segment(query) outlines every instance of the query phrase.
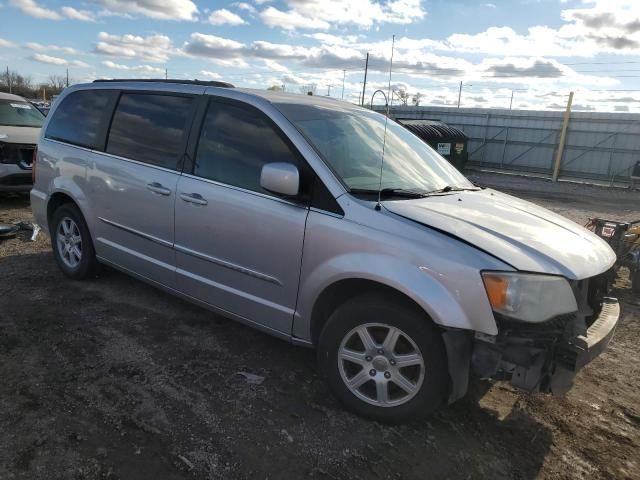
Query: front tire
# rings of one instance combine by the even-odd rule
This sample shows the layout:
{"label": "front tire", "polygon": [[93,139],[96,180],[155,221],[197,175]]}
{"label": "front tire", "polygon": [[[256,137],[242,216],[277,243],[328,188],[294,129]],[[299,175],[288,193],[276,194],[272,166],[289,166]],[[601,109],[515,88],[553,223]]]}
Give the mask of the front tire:
{"label": "front tire", "polygon": [[323,330],[318,343],[318,360],[320,369],[334,392],[344,405],[355,413],[368,418],[389,423],[397,423],[426,416],[444,404],[447,396],[449,381],[445,348],[439,330],[425,314],[416,307],[390,297],[375,295],[363,295],[347,301],[334,311]]}
{"label": "front tire", "polygon": [[52,216],[50,224],[50,233],[53,252],[58,266],[67,277],[76,280],[80,280],[93,277],[97,274],[99,267],[89,230],[82,214],[76,205],[69,203],[65,203],[56,209]]}

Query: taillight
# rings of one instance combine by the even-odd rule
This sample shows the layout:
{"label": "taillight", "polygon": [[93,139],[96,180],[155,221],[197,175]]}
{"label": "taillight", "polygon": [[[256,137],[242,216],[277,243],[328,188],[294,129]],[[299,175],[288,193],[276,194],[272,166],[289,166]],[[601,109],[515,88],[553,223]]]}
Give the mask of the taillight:
{"label": "taillight", "polygon": [[32,183],[35,184],[36,178],[36,170],[37,150],[38,150],[37,145],[36,145],[33,151],[32,161],[31,165],[32,171]]}

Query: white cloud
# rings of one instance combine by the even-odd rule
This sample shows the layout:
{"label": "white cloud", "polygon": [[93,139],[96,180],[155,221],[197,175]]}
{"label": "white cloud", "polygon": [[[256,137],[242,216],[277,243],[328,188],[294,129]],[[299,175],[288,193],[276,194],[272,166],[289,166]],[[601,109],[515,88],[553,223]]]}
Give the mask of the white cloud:
{"label": "white cloud", "polygon": [[15,44],[14,43],[2,38],[0,38],[0,47],[5,48],[10,48],[15,46]]}
{"label": "white cloud", "polygon": [[42,63],[61,66],[71,66],[81,68],[88,68],[91,66],[86,63],[81,61],[75,60],[67,60],[60,57],[56,57],[44,54],[36,53],[30,57],[31,60]]}
{"label": "white cloud", "polygon": [[10,0],[11,5],[17,8],[25,14],[35,18],[54,20],[61,20],[62,16],[56,11],[41,6],[34,0]]}
{"label": "white cloud", "polygon": [[140,15],[155,19],[166,20],[195,20],[198,12],[198,8],[194,2],[190,0],[93,0],[97,3],[104,7],[107,12],[118,15]]}
{"label": "white cloud", "polygon": [[263,61],[265,65],[269,70],[282,73],[288,73],[289,69],[285,66],[273,60],[268,59],[264,59]]}
{"label": "white cloud", "polygon": [[226,9],[222,9],[212,12],[208,18],[208,22],[214,25],[223,25],[225,24],[234,26],[241,25],[246,23],[240,16]]}
{"label": "white cloud", "polygon": [[213,72],[205,70],[201,70],[198,74],[198,76],[203,77],[208,79],[217,80],[223,78],[220,74]]}
{"label": "white cloud", "polygon": [[116,57],[131,58],[137,58],[156,63],[162,63],[167,61],[169,57],[174,51],[170,38],[164,35],[155,34],[145,37],[127,34],[121,36],[109,34],[101,31],[98,35],[98,41],[95,45],[94,52],[99,54]]}
{"label": "white cloud", "polygon": [[270,6],[260,13],[260,17],[265,24],[269,26],[281,28],[286,30],[301,29],[328,29],[331,25],[327,22],[320,19],[307,17],[293,10],[286,12],[277,9],[274,7]]}
{"label": "white cloud", "polygon": [[254,14],[257,12],[256,8],[252,5],[248,3],[244,2],[239,2],[231,4],[239,9],[244,10],[250,13],[250,14]]}
{"label": "white cloud", "polygon": [[77,50],[71,47],[67,47],[55,45],[46,45],[34,42],[29,42],[24,45],[28,48],[34,51],[41,52],[59,52],[71,55],[75,55],[79,53]]}
{"label": "white cloud", "polygon": [[287,0],[287,10],[283,10],[270,6],[260,12],[260,17],[267,26],[288,30],[301,29],[310,29],[327,30],[333,25],[353,25],[363,28],[368,28],[375,24],[391,23],[396,24],[408,24],[421,20],[426,14],[421,0],[388,0],[384,1],[372,0],[352,0],[348,2],[340,0]]}
{"label": "white cloud", "polygon": [[583,0],[584,8],[567,9],[562,11],[561,15],[565,23],[556,29],[546,26],[534,26],[529,28],[525,34],[521,34],[509,27],[491,27],[479,34],[454,34],[441,44],[440,49],[464,52],[485,53],[496,55],[540,55],[557,57],[566,56],[578,56],[591,57],[599,53],[630,54],[640,54],[640,3],[636,0]]}
{"label": "white cloud", "polygon": [[140,65],[132,66],[116,63],[108,60],[101,63],[108,68],[117,70],[126,71],[130,71],[141,72],[147,74],[160,74],[164,75],[165,71],[164,69],[147,65]]}
{"label": "white cloud", "polygon": [[68,6],[64,6],[61,10],[64,16],[70,19],[88,22],[95,22],[95,16],[92,12],[85,10],[79,10],[75,8]]}

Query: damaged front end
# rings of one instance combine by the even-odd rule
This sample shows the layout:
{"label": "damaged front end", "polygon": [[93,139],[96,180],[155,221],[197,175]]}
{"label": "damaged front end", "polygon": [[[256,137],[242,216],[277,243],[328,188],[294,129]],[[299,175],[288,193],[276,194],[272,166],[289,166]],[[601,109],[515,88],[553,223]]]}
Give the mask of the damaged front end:
{"label": "damaged front end", "polygon": [[564,394],[572,387],[575,374],[604,350],[613,336],[620,312],[617,299],[606,296],[611,278],[611,272],[606,272],[595,277],[571,283],[578,308],[576,312],[560,315],[541,323],[529,323],[511,319],[503,315],[495,313],[498,335],[492,336],[476,333],[474,340],[471,363],[473,371],[481,376],[510,382],[514,387],[530,392],[540,392]]}

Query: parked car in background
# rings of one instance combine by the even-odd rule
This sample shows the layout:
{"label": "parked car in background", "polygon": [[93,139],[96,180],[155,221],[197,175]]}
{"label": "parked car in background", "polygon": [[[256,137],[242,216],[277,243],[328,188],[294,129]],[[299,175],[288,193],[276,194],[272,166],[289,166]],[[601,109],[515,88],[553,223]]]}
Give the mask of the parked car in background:
{"label": "parked car in background", "polygon": [[23,98],[15,95],[0,92],[0,191],[30,191],[32,183],[31,165],[35,148],[45,116],[29,102]]}
{"label": "parked car in background", "polygon": [[606,273],[616,261],[612,249],[592,232],[540,207],[493,190],[478,188],[412,132],[374,112],[346,103],[318,97],[236,89],[220,82],[103,81],[69,88],[60,95],[45,122],[36,157],[32,207],[38,223],[50,231],[55,259],[66,276],[79,280],[93,276],[100,264],[107,264],[193,302],[287,340],[317,349],[319,368],[339,399],[356,413],[383,421],[401,421],[428,413],[465,395],[471,369],[483,376],[505,380],[526,391],[566,393],[577,371],[603,351],[613,334],[620,313],[617,301],[606,296]]}

